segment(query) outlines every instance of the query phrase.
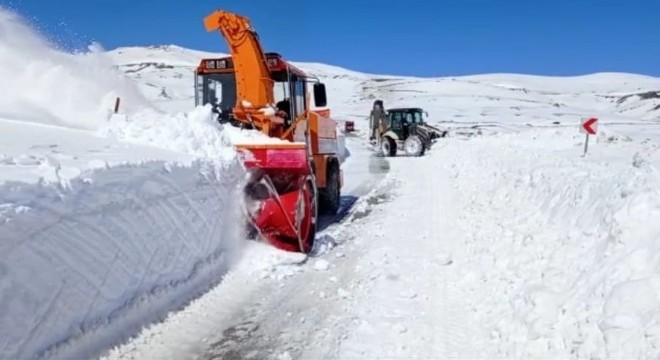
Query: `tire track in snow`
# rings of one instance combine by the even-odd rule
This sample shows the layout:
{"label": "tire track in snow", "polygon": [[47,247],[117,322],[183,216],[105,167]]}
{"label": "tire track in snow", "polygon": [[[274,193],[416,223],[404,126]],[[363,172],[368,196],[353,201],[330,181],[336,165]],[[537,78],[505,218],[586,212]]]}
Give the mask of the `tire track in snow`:
{"label": "tire track in snow", "polygon": [[[213,343],[198,359],[217,359],[278,358],[279,356],[297,358],[304,357],[310,347],[314,349],[310,354],[316,354],[320,351],[325,354],[334,353],[340,340],[352,323],[352,317],[343,315],[349,313],[354,301],[345,295],[364,285],[362,279],[354,279],[354,271],[362,257],[362,249],[351,242],[357,239],[352,238],[336,252],[328,253],[326,257],[334,265],[331,273],[307,267],[296,267],[291,269],[295,274],[282,280],[276,274],[271,278],[266,280],[258,292],[252,293],[256,297],[261,297],[256,301],[247,303],[244,309],[232,317],[234,324],[222,330],[223,338]],[[367,218],[354,217],[349,219],[362,224]],[[312,266],[323,259],[310,259],[308,265]]]}
{"label": "tire track in snow", "polygon": [[[420,251],[413,255],[415,258],[426,253],[427,260],[422,270],[425,275],[419,279],[418,284],[429,284],[427,291],[431,300],[425,303],[424,312],[431,315],[427,321],[434,324],[427,334],[435,335],[419,356],[456,356],[468,353],[466,324],[468,320],[468,313],[464,305],[464,300],[467,295],[458,287],[460,272],[456,271],[455,260],[461,258],[457,244],[460,238],[457,232],[456,201],[451,179],[447,175],[448,171],[444,167],[445,162],[438,162],[432,156],[421,160],[425,166],[415,166],[411,164],[401,164],[406,168],[420,169],[412,172],[406,171],[411,181],[409,188],[402,196],[410,204],[404,208],[416,206],[422,213],[417,222],[408,220],[407,232],[410,233],[411,227],[421,230]],[[414,159],[401,159],[407,162]]]}
{"label": "tire track in snow", "polygon": [[[363,279],[354,279],[354,269],[359,266],[364,249],[355,243],[359,241],[354,234],[346,233],[341,238],[343,246],[335,251],[325,254],[321,254],[320,258],[310,258],[306,265],[299,267],[295,265],[288,270],[292,273],[284,276],[277,273],[283,269],[278,269],[251,294],[260,299],[248,301],[243,309],[232,316],[231,325],[222,330],[222,337],[213,343],[196,358],[202,359],[225,359],[272,358],[292,356],[296,358],[303,356],[310,347],[320,346],[323,353],[330,354],[334,353],[346,331],[352,324],[352,318],[343,316],[354,305],[349,293],[365,285]],[[357,151],[354,161],[348,169],[359,178],[363,178],[362,182],[350,184],[348,188],[351,196],[367,196],[360,203],[373,203],[379,192],[369,195],[367,190],[376,188],[389,170],[387,160],[375,156],[369,151]],[[359,209],[348,215],[347,223],[356,226],[368,221]],[[327,232],[342,233],[342,223],[329,226]],[[328,272],[320,265],[320,270],[315,268],[324,262],[333,264],[333,269]]]}
{"label": "tire track in snow", "polygon": [[466,324],[469,318],[467,309],[464,305],[467,294],[458,288],[459,274],[456,270],[455,262],[462,257],[456,244],[461,240],[457,230],[458,228],[457,219],[451,215],[457,213],[453,207],[457,204],[453,183],[448,175],[449,171],[446,167],[446,162],[441,163],[435,162],[425,170],[435,176],[423,176],[424,188],[430,189],[431,194],[430,198],[432,202],[430,218],[436,220],[439,224],[436,229],[436,234],[441,234],[440,238],[444,248],[447,264],[454,267],[446,268],[451,271],[445,271],[437,278],[441,282],[439,299],[441,303],[436,305],[443,309],[441,321],[443,328],[442,334],[445,356],[455,356],[464,355],[470,351],[467,342],[467,335]]}
{"label": "tire track in snow", "polygon": [[[357,230],[363,239],[364,253],[353,277],[366,280],[366,286],[353,295],[356,300],[350,312],[344,316],[352,319],[353,324],[338,344],[338,349],[332,354],[337,358],[362,357],[433,357],[465,354],[468,350],[465,342],[467,331],[465,327],[467,312],[463,305],[465,295],[457,288],[456,281],[459,275],[451,263],[451,254],[454,248],[454,242],[460,240],[452,230],[456,220],[453,204],[451,182],[435,158],[430,156],[421,158],[410,158],[398,157],[390,160],[393,172],[399,180],[394,191],[389,195],[395,197],[384,206],[375,208],[369,222]],[[306,354],[315,355],[321,354],[310,349]]]}

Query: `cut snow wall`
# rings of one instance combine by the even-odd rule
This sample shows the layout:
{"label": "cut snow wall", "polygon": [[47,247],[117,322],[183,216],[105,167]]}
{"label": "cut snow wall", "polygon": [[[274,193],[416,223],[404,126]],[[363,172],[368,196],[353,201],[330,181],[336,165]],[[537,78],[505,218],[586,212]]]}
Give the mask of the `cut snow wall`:
{"label": "cut snow wall", "polygon": [[0,358],[31,358],[46,356],[89,358],[134,334],[145,324],[159,319],[218,282],[240,250],[239,219],[241,206],[238,193],[244,171],[238,162],[222,165],[198,160],[187,166],[153,162],[134,166],[126,165],[86,174],[64,188],[59,185],[8,183],[0,186],[0,318]]}
{"label": "cut snow wall", "polygon": [[[467,300],[492,346],[488,353],[501,353],[514,357],[536,357],[541,356],[595,358],[623,357],[630,358],[657,358],[660,341],[660,206],[659,178],[652,161],[656,153],[654,144],[645,145],[623,142],[597,142],[587,157],[581,158],[583,137],[570,130],[558,131],[530,131],[482,138],[443,154],[452,178],[456,178],[461,199],[461,217],[468,220],[464,229],[466,249],[462,285],[469,286],[480,278],[478,294]],[[492,156],[488,149],[500,149],[497,156]]]}

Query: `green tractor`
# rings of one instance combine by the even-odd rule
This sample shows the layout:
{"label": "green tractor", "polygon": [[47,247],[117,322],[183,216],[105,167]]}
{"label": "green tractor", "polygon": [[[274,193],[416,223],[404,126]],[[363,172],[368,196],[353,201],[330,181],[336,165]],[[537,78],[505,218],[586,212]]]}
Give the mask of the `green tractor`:
{"label": "green tractor", "polygon": [[426,151],[436,142],[438,138],[445,137],[447,132],[427,124],[424,119],[424,115],[428,116],[427,112],[420,108],[396,108],[387,110],[388,128],[382,135],[380,141],[381,149],[385,156],[396,156],[397,150],[401,149],[409,156],[423,156]]}

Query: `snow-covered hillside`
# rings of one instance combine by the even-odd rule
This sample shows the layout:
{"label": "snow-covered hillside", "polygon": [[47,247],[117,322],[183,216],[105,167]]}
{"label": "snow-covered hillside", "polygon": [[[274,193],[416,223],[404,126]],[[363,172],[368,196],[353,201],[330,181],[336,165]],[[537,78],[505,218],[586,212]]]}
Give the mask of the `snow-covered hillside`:
{"label": "snow-covered hillside", "polygon": [[[636,74],[604,73],[573,77],[548,77],[513,74],[494,74],[441,78],[418,78],[365,74],[329,65],[314,63],[300,63],[293,61],[295,65],[318,77],[328,85],[329,106],[344,119],[364,121],[374,99],[383,99],[387,107],[410,106],[426,108],[430,115],[430,122],[510,126],[543,125],[562,125],[575,126],[575,116],[600,116],[604,123],[627,123],[641,121],[660,122],[660,79]],[[193,71],[203,57],[223,56],[227,54],[202,52],[171,45],[145,48],[121,48],[110,51],[108,55],[120,70],[136,81],[147,98],[166,110],[188,109],[194,106]]]}

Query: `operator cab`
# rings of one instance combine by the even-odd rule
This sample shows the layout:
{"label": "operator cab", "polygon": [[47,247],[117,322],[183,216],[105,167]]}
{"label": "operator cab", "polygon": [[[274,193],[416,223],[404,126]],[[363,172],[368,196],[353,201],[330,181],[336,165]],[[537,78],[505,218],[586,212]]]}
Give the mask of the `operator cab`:
{"label": "operator cab", "polygon": [[[237,102],[237,94],[235,72],[232,56],[201,60],[195,74],[195,106],[211,104],[220,122],[232,121],[232,111]],[[288,63],[278,53],[265,53],[271,78],[274,82],[274,97],[277,110],[286,112],[285,123],[288,127],[295,118],[306,110],[308,83],[312,80],[303,71]],[[313,90],[316,107],[325,107],[327,102],[324,83],[315,82]]]}
{"label": "operator cab", "polygon": [[401,130],[405,127],[412,125],[421,125],[425,124],[424,115],[428,116],[427,112],[420,108],[396,108],[392,109],[388,109],[387,114],[390,127],[397,130]]}

